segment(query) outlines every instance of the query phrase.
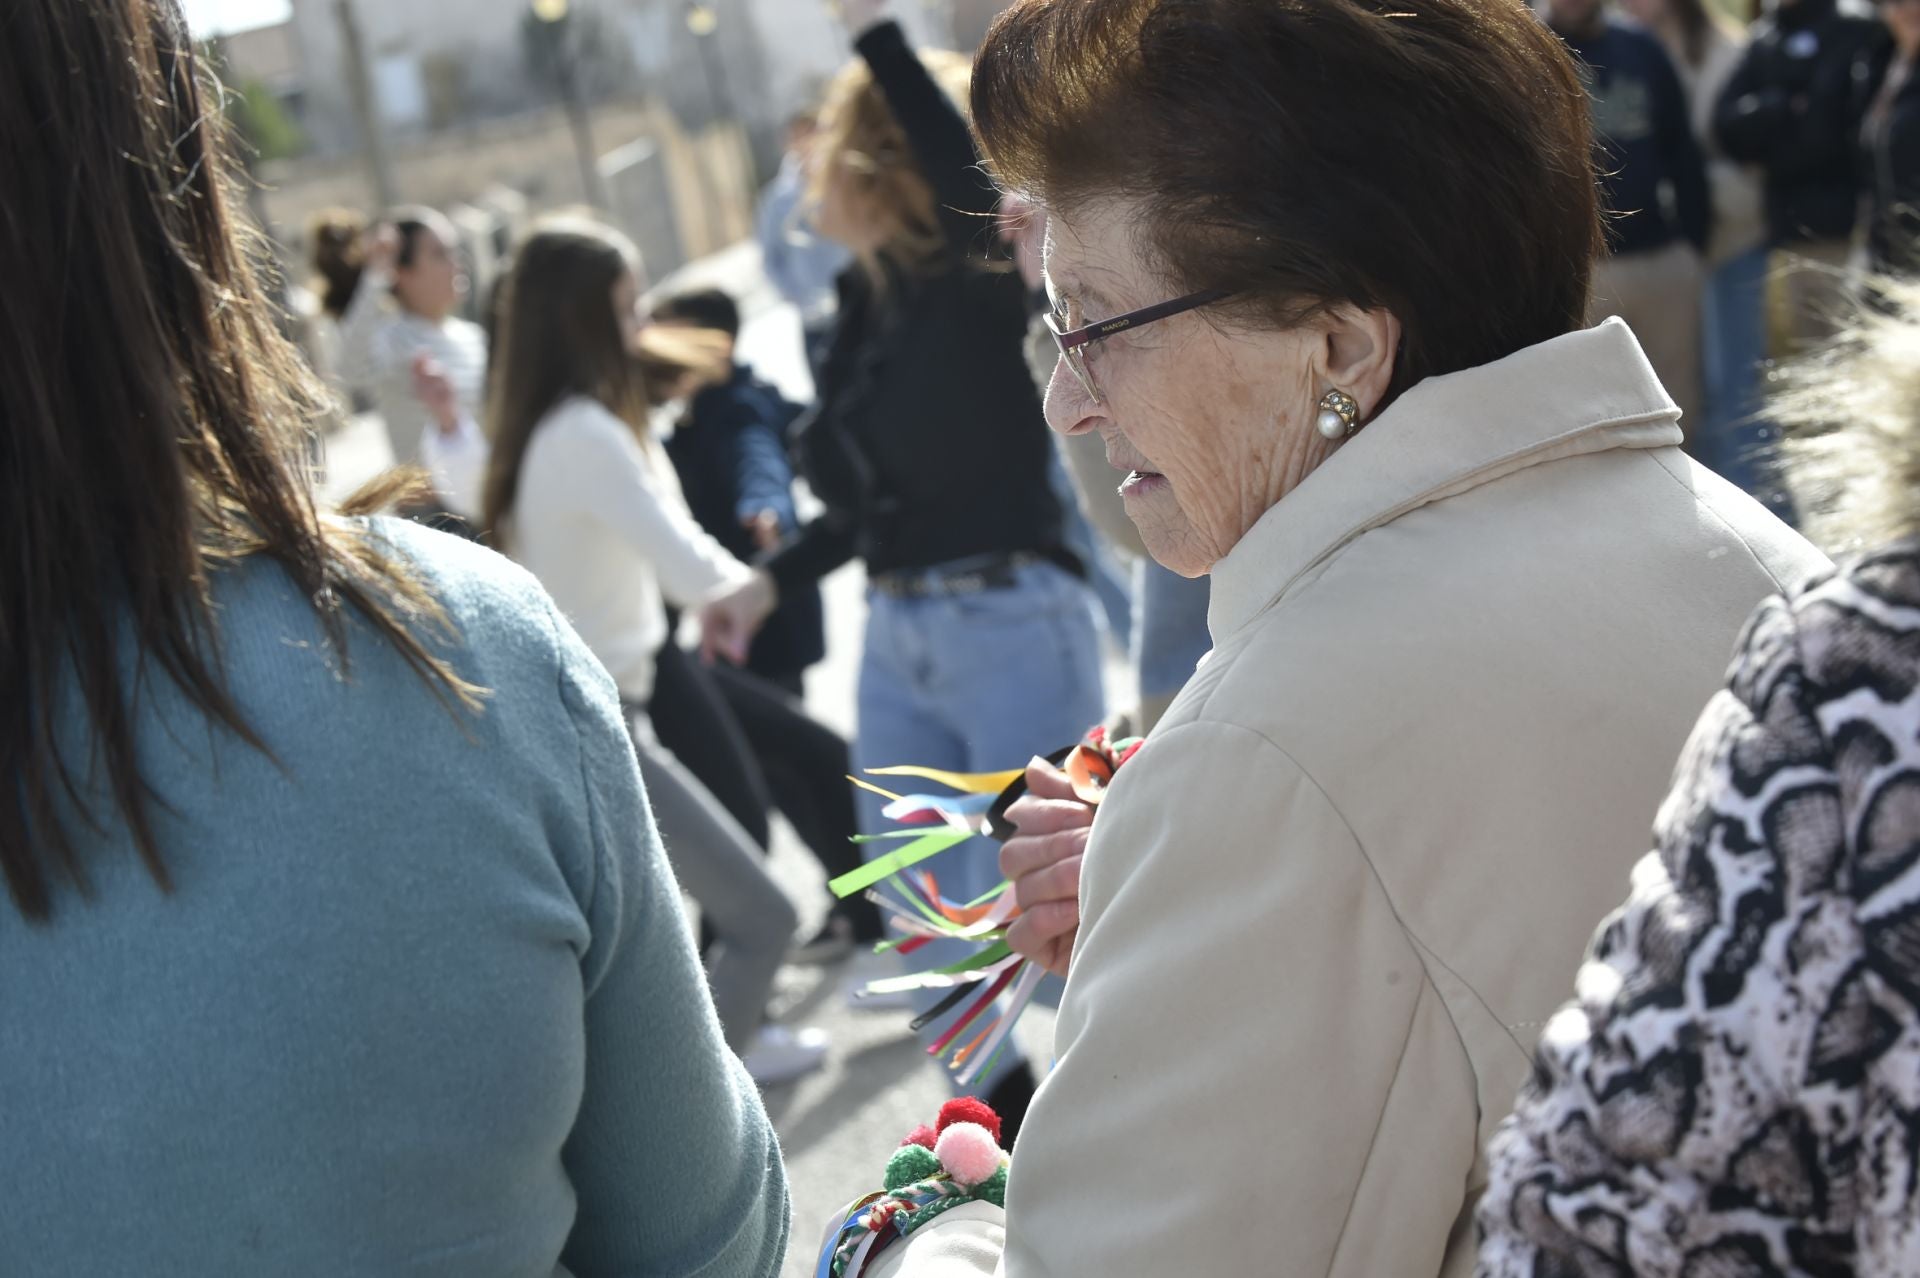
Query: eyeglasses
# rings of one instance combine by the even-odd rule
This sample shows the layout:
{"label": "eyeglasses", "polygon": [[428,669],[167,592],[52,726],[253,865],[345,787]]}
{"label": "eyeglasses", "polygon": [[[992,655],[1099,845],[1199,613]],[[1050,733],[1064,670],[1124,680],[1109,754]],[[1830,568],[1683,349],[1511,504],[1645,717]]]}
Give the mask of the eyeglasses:
{"label": "eyeglasses", "polygon": [[1233,295],[1230,290],[1213,289],[1188,295],[1122,314],[1087,326],[1071,329],[1066,328],[1067,319],[1055,308],[1046,315],[1046,323],[1054,338],[1060,354],[1092,402],[1099,405],[1102,399],[1086,359],[1087,349],[1093,344],[1115,334],[1178,315],[1222,300]]}

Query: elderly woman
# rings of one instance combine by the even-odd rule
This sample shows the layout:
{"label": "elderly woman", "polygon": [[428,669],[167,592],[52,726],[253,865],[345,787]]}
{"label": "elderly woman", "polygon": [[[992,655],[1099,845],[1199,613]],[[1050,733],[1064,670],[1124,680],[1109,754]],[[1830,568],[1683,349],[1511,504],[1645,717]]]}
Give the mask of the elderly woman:
{"label": "elderly woman", "polygon": [[1696,709],[1715,687],[1750,608],[1822,566],[1821,556],[1747,497],[1684,457],[1675,409],[1623,323],[1580,331],[1600,235],[1585,94],[1564,47],[1513,0],[1022,0],[997,21],[975,68],[974,119],[999,176],[1049,211],[1048,275],[1062,348],[1046,409],[1056,430],[1101,433],[1147,548],[1163,565],[1212,578],[1213,653],[1091,815],[1038,768],[1002,862],[1020,887],[1022,950],[1071,969],[1057,1030],[1057,1064],[1036,1097],[1013,1159],[1005,1209],[972,1202],[944,1212],[881,1253],[871,1274],[1270,1274],[1402,1278],[1470,1273],[1485,1140],[1527,1076],[1531,1043],[1577,968],[1580,940],[1618,894]]}
{"label": "elderly woman", "polygon": [[1567,1275],[1910,1275],[1920,1257],[1920,1103],[1920,928],[1913,902],[1920,896],[1920,643],[1920,285],[1885,282],[1878,306],[1826,359],[1793,370],[1798,387],[1770,415],[1815,432],[1797,444],[1788,476],[1804,511],[1840,506],[1819,531],[1865,553],[1786,598],[1770,598],[1751,620],[1726,683],[1697,723],[1625,905],[1602,924],[1574,988],[1578,999],[1551,1020],[1540,1040],[1539,1070],[1488,1152],[1492,1178],[1479,1210],[1485,1278]]}

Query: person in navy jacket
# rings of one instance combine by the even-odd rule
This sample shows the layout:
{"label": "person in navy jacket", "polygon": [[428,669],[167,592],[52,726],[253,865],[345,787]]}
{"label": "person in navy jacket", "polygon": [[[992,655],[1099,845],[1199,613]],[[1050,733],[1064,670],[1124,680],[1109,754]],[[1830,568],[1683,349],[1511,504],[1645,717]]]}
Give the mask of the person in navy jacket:
{"label": "person in navy jacket", "polygon": [[[727,379],[697,390],[667,445],[690,508],[701,525],[735,556],[749,562],[781,545],[797,528],[792,489],[794,474],[789,455],[789,433],[803,409],[745,366],[734,361]],[[817,585],[783,589],[779,605],[752,642],[746,669],[799,696],[803,672],[824,657],[823,613]],[[654,307],[654,322],[686,324],[738,338],[741,317],[735,300],[720,290],[701,290],[672,297]]]}
{"label": "person in navy jacket", "polygon": [[1628,320],[1666,389],[1683,411],[1682,426],[1690,434],[1700,421],[1701,383],[1700,300],[1704,281],[1701,260],[1711,228],[1712,211],[1704,156],[1692,129],[1686,95],[1670,58],[1654,35],[1610,17],[1600,0],[1549,0],[1547,21],[1577,56],[1592,105],[1608,221],[1609,255],[1600,262],[1595,274],[1591,321],[1617,314]]}

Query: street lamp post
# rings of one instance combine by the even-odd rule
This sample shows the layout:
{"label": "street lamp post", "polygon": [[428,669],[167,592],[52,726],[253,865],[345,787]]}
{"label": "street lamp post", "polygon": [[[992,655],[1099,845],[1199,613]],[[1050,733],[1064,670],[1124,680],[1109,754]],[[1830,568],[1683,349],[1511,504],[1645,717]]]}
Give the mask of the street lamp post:
{"label": "street lamp post", "polygon": [[[719,22],[716,6],[708,0],[687,0],[685,18],[688,30],[694,37],[702,68],[704,85],[713,119],[724,127],[742,124],[734,103],[717,48],[717,33]],[[743,183],[741,190],[746,199],[751,200],[753,188],[751,164],[749,159],[735,178]],[[720,210],[715,208],[716,223]]]}
{"label": "street lamp post", "polygon": [[339,26],[346,65],[349,91],[361,133],[362,151],[376,208],[390,209],[396,201],[396,190],[384,144],[383,123],[373,89],[364,43],[352,0],[336,0],[335,15]]}
{"label": "street lamp post", "polygon": [[579,72],[578,45],[571,28],[569,0],[532,0],[532,11],[537,19],[554,27],[557,69],[561,82],[563,102],[573,140],[585,199],[593,208],[605,210],[608,204],[597,161],[597,151],[592,137],[590,117]]}

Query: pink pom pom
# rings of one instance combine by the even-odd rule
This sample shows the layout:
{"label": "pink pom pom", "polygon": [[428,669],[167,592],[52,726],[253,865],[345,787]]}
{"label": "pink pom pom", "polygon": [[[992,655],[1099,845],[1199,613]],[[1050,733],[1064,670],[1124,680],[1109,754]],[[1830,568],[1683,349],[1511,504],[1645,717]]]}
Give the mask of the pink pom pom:
{"label": "pink pom pom", "polygon": [[971,1122],[958,1122],[947,1127],[941,1132],[934,1150],[942,1165],[955,1182],[968,1186],[976,1185],[990,1178],[1001,1166],[1001,1151],[986,1128]]}
{"label": "pink pom pom", "polygon": [[952,1124],[962,1122],[974,1123],[986,1128],[997,1144],[1002,1130],[1001,1120],[991,1107],[977,1097],[963,1096],[951,1099],[942,1104],[937,1116],[936,1131],[944,1131]]}
{"label": "pink pom pom", "polygon": [[919,1145],[932,1151],[935,1147],[937,1133],[931,1128],[925,1125],[918,1125],[909,1132],[907,1136],[901,1143],[903,1147],[907,1145]]}

